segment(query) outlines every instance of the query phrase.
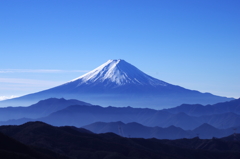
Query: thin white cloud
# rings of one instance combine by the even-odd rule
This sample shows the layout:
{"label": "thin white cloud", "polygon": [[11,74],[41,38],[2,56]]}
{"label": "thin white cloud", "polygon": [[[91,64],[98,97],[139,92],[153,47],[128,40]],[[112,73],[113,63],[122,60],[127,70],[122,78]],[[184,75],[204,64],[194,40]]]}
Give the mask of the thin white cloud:
{"label": "thin white cloud", "polygon": [[66,70],[50,69],[0,69],[0,73],[61,73],[76,72],[88,72],[88,70]]}
{"label": "thin white cloud", "polygon": [[66,82],[64,81],[56,81],[38,80],[32,79],[14,78],[0,78],[0,90],[1,96],[0,94],[1,100],[11,97],[12,94],[19,96],[20,96],[31,93],[38,92],[42,90],[48,89],[62,84]]}
{"label": "thin white cloud", "polygon": [[14,78],[0,78],[0,83],[6,83],[21,84],[33,85],[44,86],[50,86],[57,85],[61,83],[62,83],[64,82],[54,81],[50,81],[40,80],[30,79]]}
{"label": "thin white cloud", "polygon": [[8,99],[10,99],[18,97],[19,96],[12,95],[10,96],[0,96],[0,101]]}

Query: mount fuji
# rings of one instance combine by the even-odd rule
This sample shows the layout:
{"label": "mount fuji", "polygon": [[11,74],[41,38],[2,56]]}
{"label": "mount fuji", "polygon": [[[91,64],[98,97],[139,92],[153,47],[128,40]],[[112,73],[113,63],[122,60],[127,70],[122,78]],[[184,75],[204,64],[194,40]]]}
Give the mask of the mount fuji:
{"label": "mount fuji", "polygon": [[77,99],[94,104],[98,104],[104,106],[120,106],[145,107],[158,109],[174,107],[184,103],[191,104],[212,104],[231,100],[231,98],[216,96],[209,93],[203,93],[193,90],[186,89],[177,85],[173,85],[150,76],[141,71],[134,66],[123,60],[108,60],[108,61],[95,69],[77,78],[59,86],[46,90],[16,98],[3,101],[0,102],[0,106],[7,106],[28,105],[43,99],[54,97],[58,98]]}

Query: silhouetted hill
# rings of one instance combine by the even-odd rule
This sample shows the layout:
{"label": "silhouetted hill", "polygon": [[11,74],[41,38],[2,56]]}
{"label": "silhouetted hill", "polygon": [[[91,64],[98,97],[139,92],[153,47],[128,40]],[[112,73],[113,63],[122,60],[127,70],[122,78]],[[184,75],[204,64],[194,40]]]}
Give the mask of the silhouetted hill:
{"label": "silhouetted hill", "polygon": [[[144,139],[138,138],[124,138],[112,133],[102,134],[99,135],[90,133],[80,132],[72,127],[56,127],[40,122],[32,122],[17,126],[1,126],[0,131],[7,135],[28,145],[31,145],[40,149],[48,149],[53,151],[62,155],[66,155],[72,158],[83,158],[90,159],[94,158],[98,159],[103,158],[136,159],[148,158],[155,159],[193,159],[191,158],[200,159],[210,159],[214,158],[223,159],[227,158],[230,159],[236,159],[240,157],[240,149],[239,142],[227,141],[219,139],[207,140],[193,139],[171,140]],[[210,145],[204,147],[200,145]]]}
{"label": "silhouetted hill", "polygon": [[61,99],[53,98],[48,98],[50,99],[42,100],[34,104],[27,107],[12,107],[0,108],[0,121],[4,121],[12,119],[29,118],[33,118],[31,119],[43,117],[48,115],[59,110],[66,108],[67,106],[79,104],[77,105],[90,105],[90,104],[80,101],[72,99],[70,100],[66,100],[62,98]]}

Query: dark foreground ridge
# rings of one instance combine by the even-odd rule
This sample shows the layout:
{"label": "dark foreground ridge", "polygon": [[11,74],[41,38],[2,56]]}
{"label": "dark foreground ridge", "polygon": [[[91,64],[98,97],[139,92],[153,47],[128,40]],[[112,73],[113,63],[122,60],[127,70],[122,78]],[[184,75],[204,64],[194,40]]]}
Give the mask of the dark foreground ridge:
{"label": "dark foreground ridge", "polygon": [[[136,138],[124,138],[112,133],[98,134],[91,133],[91,132],[84,129],[79,129],[75,127],[66,126],[64,127],[56,127],[40,122],[31,122],[18,126],[0,126],[0,132],[6,135],[0,134],[1,140],[7,142],[0,142],[0,158],[4,158],[4,156],[16,155],[20,156],[24,154],[29,155],[27,158],[81,158],[90,159],[94,158],[99,159],[105,158],[106,159],[110,158],[127,159],[147,158],[156,159],[186,159],[190,158],[201,159],[210,159],[214,158],[223,159],[227,158],[230,159],[236,159],[240,158],[240,146],[239,135],[234,136],[234,138],[214,139],[202,140],[198,138],[189,139],[169,140],[148,139]],[[9,145],[12,144],[10,149],[6,150],[6,143]]]}

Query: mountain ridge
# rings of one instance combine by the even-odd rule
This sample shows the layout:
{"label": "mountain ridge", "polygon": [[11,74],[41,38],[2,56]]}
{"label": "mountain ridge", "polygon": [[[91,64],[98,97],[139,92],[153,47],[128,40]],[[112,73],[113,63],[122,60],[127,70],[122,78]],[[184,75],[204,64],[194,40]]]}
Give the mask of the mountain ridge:
{"label": "mountain ridge", "polygon": [[32,118],[34,118],[32,119],[43,117],[48,115],[59,110],[66,108],[67,106],[79,104],[77,105],[91,105],[91,104],[84,102],[72,99],[67,100],[63,98],[58,99],[56,98],[48,98],[50,99],[41,100],[36,103],[31,105],[27,107],[10,107],[0,108],[0,121],[6,121],[10,119]]}
{"label": "mountain ridge", "polygon": [[[189,138],[198,137],[202,139],[210,139],[214,137],[215,137],[219,138],[228,136],[234,133],[234,132],[232,128],[224,129],[218,129],[206,123],[204,123],[198,127],[192,130],[183,130],[182,128],[178,127],[172,125],[164,128],[156,126],[154,127],[150,127],[134,122],[129,123],[125,123],[118,121],[116,122],[97,122],[87,125],[83,126],[82,128],[86,129],[98,134],[111,132],[124,137],[141,138],[147,138],[168,139],[174,139]],[[236,132],[239,133],[240,129]],[[238,127],[235,128],[240,128],[240,126]]]}
{"label": "mountain ridge", "polygon": [[230,101],[222,102],[210,105],[204,105],[206,106],[199,104],[193,104],[195,105],[187,104],[183,104],[179,106],[173,108],[165,109],[164,110],[171,113],[176,113],[183,112],[189,115],[194,116],[209,115],[216,114],[220,114],[229,112],[233,112],[239,115],[240,115],[240,98],[238,99],[232,100]]}
{"label": "mountain ridge", "polygon": [[[56,127],[40,122],[31,122],[18,126],[0,126],[0,132],[28,146],[32,146],[40,150],[48,150],[68,158],[94,158],[98,159],[107,158],[130,159],[137,159],[135,158],[143,159],[147,158],[156,159],[163,158],[174,159],[178,158],[179,159],[201,158],[210,159],[214,158],[223,159],[227,158],[230,159],[235,159],[239,158],[240,142],[229,139],[205,139],[203,140],[198,138],[171,140],[159,140],[154,138],[150,139],[134,138],[126,138],[112,133],[100,134],[89,133],[88,131],[79,130],[76,128],[67,126],[63,127]],[[45,158],[40,156],[34,158]],[[57,155],[55,158],[59,158]]]}

